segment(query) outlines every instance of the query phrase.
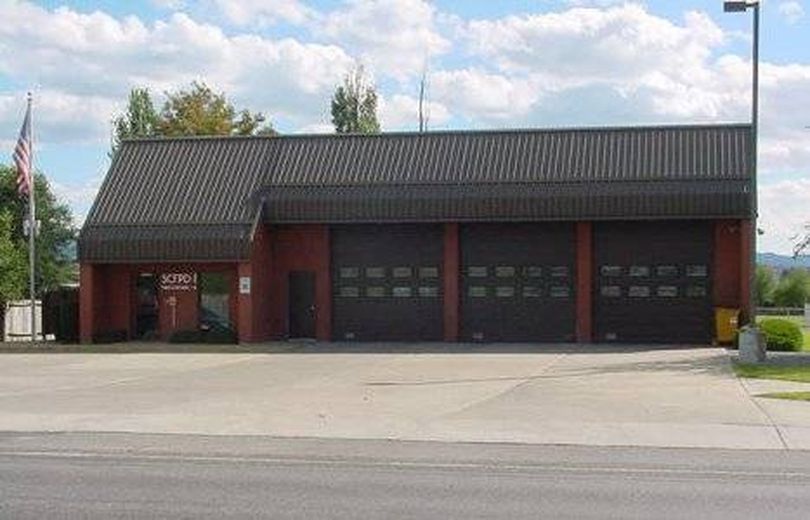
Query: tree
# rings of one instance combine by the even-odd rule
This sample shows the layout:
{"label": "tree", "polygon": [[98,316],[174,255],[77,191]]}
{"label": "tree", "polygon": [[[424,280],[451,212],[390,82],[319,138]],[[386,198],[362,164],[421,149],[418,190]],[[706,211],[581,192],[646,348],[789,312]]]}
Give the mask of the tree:
{"label": "tree", "polygon": [[810,272],[802,268],[793,269],[784,274],[774,292],[774,301],[777,306],[784,307],[801,307],[807,302],[810,297]]}
{"label": "tree", "polygon": [[113,120],[113,138],[111,155],[114,155],[123,139],[150,137],[155,135],[159,124],[159,116],[153,104],[149,90],[144,88],[137,88],[130,91],[126,112]]}
{"label": "tree", "polygon": [[769,306],[773,305],[774,290],[775,290],[777,283],[775,273],[771,267],[764,265],[756,265],[756,272],[755,286],[756,294],[756,304],[759,306]]}
{"label": "tree", "polygon": [[369,134],[380,132],[380,126],[376,115],[377,105],[377,94],[374,86],[367,82],[363,68],[359,67],[344,77],[344,83],[337,87],[331,101],[331,107],[332,121],[337,133],[362,133]]}
{"label": "tree", "polygon": [[[46,178],[38,173],[35,177],[36,204],[37,218],[41,224],[39,234],[37,238],[36,283],[38,291],[42,292],[56,288],[63,283],[76,281],[75,260],[72,252],[75,245],[76,234],[70,210],[66,205],[59,203],[54,195]],[[23,218],[26,213],[26,202],[17,194],[16,179],[16,172],[12,167],[0,166],[0,211],[8,213],[12,217],[11,235],[13,243],[17,244],[23,255],[27,259],[27,242],[23,232]]]}
{"label": "tree", "polygon": [[238,112],[222,93],[217,94],[204,83],[193,82],[190,89],[166,94],[167,99],[161,112],[157,128],[157,134],[165,136],[224,135],[271,135],[275,133],[269,124],[264,125],[266,119],[263,114],[242,110]]}
{"label": "tree", "polygon": [[0,213],[0,314],[5,303],[22,297],[25,291],[27,276],[26,256],[18,243],[15,243],[13,236],[13,219],[11,213],[3,209]]}

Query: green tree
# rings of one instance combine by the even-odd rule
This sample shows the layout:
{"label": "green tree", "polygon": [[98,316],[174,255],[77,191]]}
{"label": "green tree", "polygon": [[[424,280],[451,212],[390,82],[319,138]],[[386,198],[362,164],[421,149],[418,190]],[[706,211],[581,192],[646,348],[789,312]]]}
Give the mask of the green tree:
{"label": "green tree", "polygon": [[15,243],[13,236],[13,217],[7,210],[0,210],[0,314],[6,302],[21,298],[25,291],[27,276],[27,268],[26,257],[19,243]]}
{"label": "green tree", "polygon": [[771,267],[764,265],[757,265],[756,270],[755,288],[756,292],[756,302],[758,306],[771,306],[774,302],[773,298],[777,282],[776,276],[774,271]]}
{"label": "green tree", "polygon": [[[53,289],[64,283],[76,281],[75,260],[71,251],[75,244],[76,233],[69,208],[57,201],[46,178],[39,173],[35,177],[35,186],[37,219],[41,222],[39,234],[37,238],[36,283],[39,292]],[[27,259],[27,245],[26,238],[23,234],[23,218],[26,214],[26,202],[17,194],[16,181],[16,172],[12,167],[0,166],[0,211],[7,212],[13,220],[11,231],[12,240],[22,251]]]}
{"label": "green tree", "polygon": [[784,307],[801,307],[807,302],[810,297],[810,272],[802,268],[790,270],[784,274],[774,292],[774,301],[777,306]]}
{"label": "green tree", "polygon": [[270,125],[265,123],[266,119],[264,115],[246,110],[237,111],[222,93],[216,93],[204,83],[193,82],[189,89],[166,94],[167,99],[163,107],[157,127],[157,134],[165,136],[224,135],[271,135],[275,133]]}
{"label": "green tree", "polygon": [[126,112],[113,119],[113,138],[111,155],[114,155],[123,139],[150,137],[156,134],[159,121],[159,116],[153,104],[149,90],[144,88],[137,88],[130,91]]}
{"label": "green tree", "polygon": [[377,117],[377,94],[375,88],[367,81],[363,68],[359,67],[344,77],[344,83],[337,87],[331,101],[331,107],[332,121],[337,133],[361,133],[368,134],[380,132],[380,126]]}

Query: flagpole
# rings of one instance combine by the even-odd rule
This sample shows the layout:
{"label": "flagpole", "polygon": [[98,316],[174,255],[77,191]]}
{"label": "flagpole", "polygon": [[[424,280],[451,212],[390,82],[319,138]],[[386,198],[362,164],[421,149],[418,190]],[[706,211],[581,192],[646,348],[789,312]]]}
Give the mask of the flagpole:
{"label": "flagpole", "polygon": [[35,175],[33,165],[34,154],[33,127],[32,93],[29,92],[27,98],[28,107],[30,115],[29,124],[29,132],[30,154],[29,158],[30,170],[29,203],[29,230],[29,291],[31,310],[31,338],[33,344],[37,341],[36,318],[35,281],[35,239],[36,235],[35,182]]}

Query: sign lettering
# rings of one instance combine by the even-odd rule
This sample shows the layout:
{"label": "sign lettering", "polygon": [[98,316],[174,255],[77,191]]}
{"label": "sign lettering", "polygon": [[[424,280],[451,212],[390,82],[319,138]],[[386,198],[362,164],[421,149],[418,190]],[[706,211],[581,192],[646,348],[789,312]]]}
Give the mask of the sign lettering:
{"label": "sign lettering", "polygon": [[195,291],[197,288],[197,273],[162,273],[160,276],[160,289],[164,291]]}

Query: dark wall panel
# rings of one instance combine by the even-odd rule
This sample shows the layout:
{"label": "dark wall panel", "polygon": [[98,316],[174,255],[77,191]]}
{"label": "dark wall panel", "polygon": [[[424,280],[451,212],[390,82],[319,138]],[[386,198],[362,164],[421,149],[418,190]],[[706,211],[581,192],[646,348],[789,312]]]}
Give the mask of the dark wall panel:
{"label": "dark wall panel", "polygon": [[462,271],[462,339],[469,341],[549,341],[554,342],[573,341],[575,333],[575,228],[573,223],[522,224],[470,224],[461,227]]}
{"label": "dark wall panel", "polygon": [[433,341],[441,340],[443,335],[442,268],[443,227],[439,225],[345,225],[332,227],[333,325],[333,339],[338,340],[374,341],[406,341],[410,340]]}
{"label": "dark wall panel", "polygon": [[595,340],[603,342],[709,343],[712,336],[712,285],[713,229],[711,223],[706,221],[659,221],[655,222],[615,222],[594,224],[594,307]]}

